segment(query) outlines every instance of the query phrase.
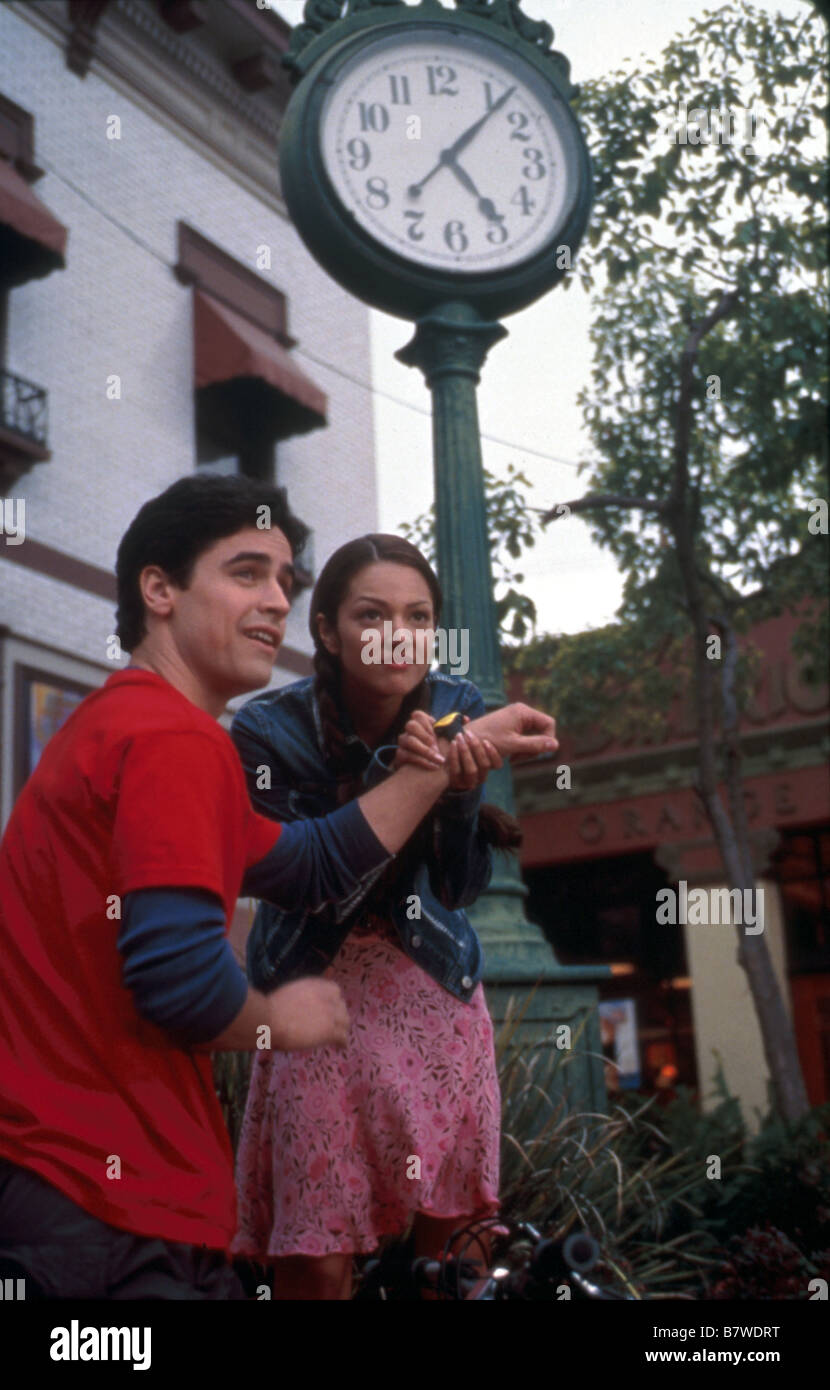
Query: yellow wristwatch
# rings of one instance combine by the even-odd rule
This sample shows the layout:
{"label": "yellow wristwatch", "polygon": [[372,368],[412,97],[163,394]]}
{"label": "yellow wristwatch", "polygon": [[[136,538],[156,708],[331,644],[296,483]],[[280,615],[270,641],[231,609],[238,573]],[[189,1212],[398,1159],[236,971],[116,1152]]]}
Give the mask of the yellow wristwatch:
{"label": "yellow wristwatch", "polygon": [[437,720],[433,721],[433,727],[437,737],[452,741],[464,728],[464,717],[461,712],[456,711],[442,717]]}

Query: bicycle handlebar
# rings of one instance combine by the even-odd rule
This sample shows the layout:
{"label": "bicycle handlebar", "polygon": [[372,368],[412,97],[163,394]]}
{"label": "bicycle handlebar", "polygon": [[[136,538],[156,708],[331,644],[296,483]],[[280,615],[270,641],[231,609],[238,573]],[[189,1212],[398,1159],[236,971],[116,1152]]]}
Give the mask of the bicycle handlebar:
{"label": "bicycle handlebar", "polygon": [[[601,1250],[594,1238],[584,1231],[573,1232],[562,1241],[546,1240],[530,1223],[516,1223],[511,1244],[506,1251],[507,1264],[497,1264],[483,1275],[474,1263],[448,1255],[439,1260],[424,1257],[408,1260],[400,1250],[392,1250],[366,1264],[363,1279],[363,1296],[372,1296],[371,1290],[393,1290],[393,1296],[410,1296],[427,1289],[451,1298],[492,1301],[512,1298],[536,1300],[552,1297],[552,1291],[565,1283],[578,1299],[616,1300],[631,1297],[605,1289],[585,1276],[600,1262]],[[516,1260],[516,1239],[532,1242],[520,1265]]]}

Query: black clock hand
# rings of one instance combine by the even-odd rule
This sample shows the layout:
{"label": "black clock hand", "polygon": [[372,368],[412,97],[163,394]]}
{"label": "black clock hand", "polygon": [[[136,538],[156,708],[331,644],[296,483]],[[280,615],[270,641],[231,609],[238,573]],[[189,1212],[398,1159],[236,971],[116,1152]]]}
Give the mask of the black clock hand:
{"label": "black clock hand", "polygon": [[458,180],[477,200],[477,204],[480,211],[488,220],[502,222],[504,217],[497,212],[493,203],[490,199],[482,196],[473,180],[463,167],[459,165],[455,159],[444,161],[454,174]]}
{"label": "black clock hand", "polygon": [[471,126],[447,149],[441,152],[438,162],[420,182],[409,186],[408,195],[412,198],[417,198],[428,181],[443,167],[451,165],[457,155],[472,141],[483,126],[509,99],[516,89],[515,85],[505,91],[487,112]]}
{"label": "black clock hand", "polygon": [[445,164],[450,168],[459,182],[477,201],[479,211],[492,222],[501,222],[505,221],[501,213],[496,213],[495,204],[487,197],[482,197],[466,170],[455,160],[445,160]]}
{"label": "black clock hand", "polygon": [[455,141],[448,151],[443,152],[449,160],[454,159],[474,138],[483,126],[510,98],[516,89],[515,84],[502,94],[489,110]]}

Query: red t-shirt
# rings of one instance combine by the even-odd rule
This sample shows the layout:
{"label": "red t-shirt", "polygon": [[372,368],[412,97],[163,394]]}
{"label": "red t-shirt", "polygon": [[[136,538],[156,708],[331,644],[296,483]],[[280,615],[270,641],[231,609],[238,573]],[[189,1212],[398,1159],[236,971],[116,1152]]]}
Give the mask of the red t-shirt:
{"label": "red t-shirt", "polygon": [[120,671],[84,700],[50,741],[14,808],[0,847],[0,1155],[39,1174],[85,1209],[115,1228],[225,1250],[235,1230],[236,1206],[231,1145],[214,1088],[210,1055],[177,1046],[167,1033],[141,1018],[122,980],[118,897],[142,888],[174,886],[208,889],[221,898],[230,921],[245,869],[265,856],[279,837],[280,826],[252,811],[238,754],[226,730],[160,676],[139,669]]}

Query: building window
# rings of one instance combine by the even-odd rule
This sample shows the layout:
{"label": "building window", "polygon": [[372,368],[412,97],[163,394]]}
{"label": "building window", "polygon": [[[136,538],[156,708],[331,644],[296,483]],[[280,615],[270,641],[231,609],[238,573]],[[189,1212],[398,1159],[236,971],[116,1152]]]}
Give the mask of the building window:
{"label": "building window", "polygon": [[321,427],[326,424],[327,398],[290,355],[295,342],[288,332],[286,295],[180,221],[177,278],[193,288],[195,437],[197,467],[223,473],[238,473],[264,480],[275,480],[275,450],[277,441]]}
{"label": "building window", "polygon": [[562,965],[607,964],[612,977],[597,984],[601,1008],[601,1029],[609,1094],[627,1086],[669,1098],[678,1082],[694,1089],[698,1083],[691,1005],[691,989],[683,931],[669,931],[656,922],[656,893],[669,882],[649,852],[530,868],[522,874],[528,887],[527,916],[541,927]]}
{"label": "building window", "polygon": [[785,917],[790,974],[830,971],[830,829],[815,829],[790,832],[782,831],[783,842],[776,856],[776,876],[782,896]]}
{"label": "building window", "polygon": [[8,294],[15,288],[65,266],[66,230],[29,187],[43,173],[34,162],[34,120],[30,114],[0,94],[0,495],[10,492],[16,480],[34,464],[50,459],[47,441],[47,395],[45,389],[15,372],[7,338]]}
{"label": "building window", "polygon": [[223,474],[237,474],[269,482],[276,481],[276,447],[262,409],[261,390],[254,381],[223,391],[221,386],[203,388],[195,393],[196,466],[201,470]]}

